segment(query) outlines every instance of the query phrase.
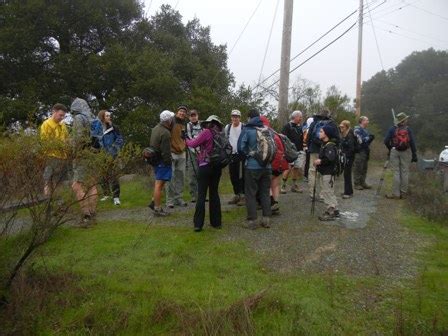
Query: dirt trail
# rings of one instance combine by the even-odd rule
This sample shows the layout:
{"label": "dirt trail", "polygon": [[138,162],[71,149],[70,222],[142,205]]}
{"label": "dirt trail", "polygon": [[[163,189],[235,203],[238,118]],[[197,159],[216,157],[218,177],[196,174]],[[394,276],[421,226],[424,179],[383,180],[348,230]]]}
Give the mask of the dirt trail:
{"label": "dirt trail", "polygon": [[[333,222],[320,222],[316,217],[325,209],[324,204],[317,202],[314,216],[310,215],[311,202],[307,191],[301,194],[290,192],[280,197],[281,215],[272,217],[271,228],[252,231],[242,228],[245,217],[245,208],[226,205],[230,195],[222,196],[223,213],[237,213],[232,215],[233,223],[224,221],[220,239],[224,241],[246,241],[249,245],[262,259],[265,266],[273,270],[283,272],[299,271],[310,272],[332,272],[350,275],[377,275],[395,277],[408,277],[414,275],[418,266],[414,256],[417,250],[427,242],[401,225],[397,220],[399,209],[402,205],[400,201],[390,201],[375,195],[376,183],[379,179],[380,168],[372,168],[369,173],[369,182],[375,187],[370,190],[357,191],[352,199],[344,200],[338,197],[341,218]],[[121,209],[102,212],[98,215],[98,221],[124,221],[159,226],[192,227],[194,203],[185,208],[174,208],[172,216],[165,218],[153,218],[149,208]],[[343,179],[339,177],[335,184],[338,196],[340,195]],[[206,230],[211,230],[207,225]],[[307,186],[303,184],[305,191]]]}

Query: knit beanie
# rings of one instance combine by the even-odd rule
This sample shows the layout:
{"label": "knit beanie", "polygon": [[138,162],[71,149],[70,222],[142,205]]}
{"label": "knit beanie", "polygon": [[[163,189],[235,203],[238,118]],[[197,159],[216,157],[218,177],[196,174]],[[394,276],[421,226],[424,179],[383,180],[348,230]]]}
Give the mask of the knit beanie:
{"label": "knit beanie", "polygon": [[334,125],[330,124],[327,124],[322,127],[322,128],[324,132],[327,136],[330,139],[334,139],[338,137],[338,133],[336,128]]}

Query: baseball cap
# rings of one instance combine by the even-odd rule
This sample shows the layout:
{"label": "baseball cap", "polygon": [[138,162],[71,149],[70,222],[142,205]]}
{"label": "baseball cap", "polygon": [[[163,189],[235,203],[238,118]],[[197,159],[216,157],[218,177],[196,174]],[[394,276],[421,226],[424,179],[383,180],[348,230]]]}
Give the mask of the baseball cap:
{"label": "baseball cap", "polygon": [[238,110],[232,110],[231,112],[231,116],[241,116],[241,112]]}

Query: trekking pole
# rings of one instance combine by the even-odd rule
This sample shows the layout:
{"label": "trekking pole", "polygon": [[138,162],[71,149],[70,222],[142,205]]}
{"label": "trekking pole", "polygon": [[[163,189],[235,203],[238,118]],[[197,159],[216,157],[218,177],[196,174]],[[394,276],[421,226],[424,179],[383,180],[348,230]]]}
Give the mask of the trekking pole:
{"label": "trekking pole", "polygon": [[311,211],[311,215],[314,215],[315,209],[316,190],[317,180],[317,169],[316,167],[314,181],[313,191],[312,204]]}
{"label": "trekking pole", "polygon": [[187,157],[189,157],[190,162],[196,179],[198,179],[198,175],[196,169],[193,158],[191,154],[190,150],[188,146],[186,146],[186,153]]}
{"label": "trekking pole", "polygon": [[389,164],[389,160],[390,152],[388,155],[388,159],[386,160],[384,164],[383,169],[379,182],[377,190],[376,195],[380,195],[381,189],[384,182],[385,175]]}

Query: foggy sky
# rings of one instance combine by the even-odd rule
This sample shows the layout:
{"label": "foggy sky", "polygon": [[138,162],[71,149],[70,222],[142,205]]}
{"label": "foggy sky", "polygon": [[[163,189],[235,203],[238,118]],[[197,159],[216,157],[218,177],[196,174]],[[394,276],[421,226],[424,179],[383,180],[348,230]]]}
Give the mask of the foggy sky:
{"label": "foggy sky", "polygon": [[[373,9],[370,15],[364,16],[363,65],[362,79],[367,80],[377,72],[382,70],[380,59],[375,42],[370,16],[373,20],[381,56],[386,70],[395,66],[411,52],[431,48],[448,50],[448,0],[385,0],[369,0],[370,6],[365,5],[365,13]],[[179,10],[185,23],[196,16],[202,25],[211,27],[211,36],[214,44],[227,44],[228,54],[260,0],[145,0],[145,8],[147,16],[154,15],[164,2]],[[353,98],[355,94],[357,39],[357,27],[306,64],[291,74],[290,85],[299,75],[320,85],[323,93],[333,83],[343,92]],[[254,86],[258,81],[271,25],[274,15],[277,0],[262,0],[261,4],[235,48],[229,56],[228,67],[235,77],[237,84],[245,83]],[[358,0],[294,0],[294,6],[291,57],[297,54],[330,28],[360,6]],[[262,76],[266,77],[279,68],[282,24],[283,18],[283,0],[279,0],[278,9]],[[303,61],[346,30],[357,18],[357,12],[336,30],[304,54],[291,63],[291,68]]]}

